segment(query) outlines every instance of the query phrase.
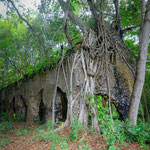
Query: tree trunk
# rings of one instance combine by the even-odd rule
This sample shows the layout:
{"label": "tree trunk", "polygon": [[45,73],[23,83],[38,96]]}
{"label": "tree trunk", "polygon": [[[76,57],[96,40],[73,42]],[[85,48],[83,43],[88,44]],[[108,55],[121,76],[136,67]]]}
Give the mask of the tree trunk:
{"label": "tree trunk", "polygon": [[130,102],[129,117],[130,123],[135,125],[137,124],[137,120],[138,110],[142,93],[143,88],[145,79],[145,71],[147,56],[148,43],[150,31],[150,0],[148,0],[147,7],[145,15],[144,20],[142,27],[140,38],[139,53],[138,61],[137,66],[137,71],[136,78],[133,91],[131,103]]}

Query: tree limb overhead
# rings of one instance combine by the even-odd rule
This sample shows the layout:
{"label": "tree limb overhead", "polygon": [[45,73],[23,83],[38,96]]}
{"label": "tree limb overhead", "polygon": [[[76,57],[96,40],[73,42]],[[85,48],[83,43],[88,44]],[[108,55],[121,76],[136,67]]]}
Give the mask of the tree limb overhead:
{"label": "tree limb overhead", "polygon": [[[83,33],[87,32],[89,29],[90,28],[86,25],[84,24],[86,23],[82,22],[81,18],[80,20],[79,17],[76,16],[72,11],[68,10],[68,17],[80,28]],[[63,11],[65,12],[67,10],[65,9],[66,3],[62,0],[58,0],[59,4],[60,4]]]}

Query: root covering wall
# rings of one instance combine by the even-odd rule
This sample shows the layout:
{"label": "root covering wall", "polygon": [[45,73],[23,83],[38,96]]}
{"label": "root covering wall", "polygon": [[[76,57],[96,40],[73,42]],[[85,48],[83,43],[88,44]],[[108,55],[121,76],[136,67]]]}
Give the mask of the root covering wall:
{"label": "root covering wall", "polygon": [[[52,111],[53,99],[55,95],[55,89],[57,88],[57,94],[55,102],[55,119],[64,120],[66,119],[68,102],[67,100],[69,93],[67,90],[67,85],[70,81],[70,68],[73,63],[73,59],[76,53],[72,53],[63,63],[60,70],[58,77],[57,87],[56,86],[56,77],[57,71],[56,67],[49,69],[44,72],[40,74],[33,75],[30,77],[19,81],[13,85],[7,87],[0,91],[0,113],[7,111],[12,115],[14,114],[20,114],[23,120],[27,121],[36,122],[39,118],[43,122],[47,121],[52,119]],[[109,60],[108,69],[107,75],[109,80],[109,86],[106,80],[106,74],[103,74],[104,71],[102,66],[99,66],[99,71],[95,78],[95,84],[94,95],[100,95],[107,101],[110,97],[112,102],[116,107],[120,115],[120,119],[125,119],[128,113],[129,105],[134,82],[134,77],[133,73],[125,62],[116,55],[114,56],[110,56]],[[82,98],[82,93],[78,94],[83,84],[84,77],[84,73],[81,64],[80,59],[73,72],[72,79],[72,90],[70,92],[75,100],[75,104],[73,110],[75,114],[79,115],[80,111],[79,106],[81,96]]]}

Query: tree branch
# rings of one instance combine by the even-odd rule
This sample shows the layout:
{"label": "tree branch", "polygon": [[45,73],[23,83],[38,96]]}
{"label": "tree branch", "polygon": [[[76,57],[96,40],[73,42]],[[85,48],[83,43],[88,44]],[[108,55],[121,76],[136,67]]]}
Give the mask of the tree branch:
{"label": "tree branch", "polygon": [[114,0],[115,9],[116,13],[116,28],[119,32],[121,29],[121,20],[119,8],[119,0]]}
{"label": "tree branch", "polygon": [[37,38],[40,44],[42,49],[43,49],[44,52],[46,57],[48,58],[45,47],[44,47],[43,43],[38,35],[37,35],[35,30],[34,29],[26,19],[22,17],[22,16],[16,7],[13,1],[11,0],[6,0],[11,3],[13,7],[16,11],[20,19],[24,21],[28,26],[30,30],[31,30],[35,38],[36,37]]}
{"label": "tree branch", "polygon": [[[80,28],[83,33],[87,32],[90,28],[86,25],[84,25],[86,24],[82,22],[72,11],[68,10],[68,17]],[[66,6],[64,1],[62,0],[58,0],[59,4],[60,4],[63,11],[65,12],[66,11],[65,6]]]}
{"label": "tree branch", "polygon": [[69,44],[72,45],[72,41],[68,31],[68,27],[66,26],[68,26],[67,21],[66,19],[65,28],[65,34]]}
{"label": "tree branch", "polygon": [[141,0],[141,10],[142,18],[141,19],[143,23],[145,12],[145,0]]}
{"label": "tree branch", "polygon": [[66,7],[66,9],[64,17],[65,31],[66,38],[68,39],[68,42],[71,46],[72,45],[72,41],[68,31],[68,26],[67,25],[68,19],[68,15],[70,3],[70,0],[67,0]]}
{"label": "tree branch", "polygon": [[90,10],[94,18],[97,19],[97,13],[95,11],[94,4],[93,0],[87,0]]}
{"label": "tree branch", "polygon": [[140,27],[140,25],[135,25],[137,26],[128,27],[122,30],[121,29],[121,33],[123,33],[127,31],[131,30],[135,28]]}

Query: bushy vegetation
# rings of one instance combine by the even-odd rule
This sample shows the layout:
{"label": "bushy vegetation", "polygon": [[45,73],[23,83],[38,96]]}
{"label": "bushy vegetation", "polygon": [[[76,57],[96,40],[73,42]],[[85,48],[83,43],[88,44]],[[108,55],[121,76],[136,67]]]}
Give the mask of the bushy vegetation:
{"label": "bushy vegetation", "polygon": [[12,118],[8,112],[2,112],[0,115],[0,121],[12,121]]}
{"label": "bushy vegetation", "polygon": [[[146,142],[149,142],[150,136],[150,125],[141,121],[138,125],[130,125],[128,121],[122,122],[117,119],[117,113],[114,109],[113,116],[112,114],[113,118],[111,118],[109,113],[109,109],[108,107],[104,108],[102,105],[101,98],[100,96],[97,100],[98,106],[97,104],[99,116],[99,124],[101,129],[100,131],[102,135],[105,139],[107,143],[107,149],[111,150],[115,150],[116,148],[116,144],[125,145],[126,145],[126,142],[135,142],[141,144],[142,148],[148,150],[149,148],[146,144]],[[87,130],[83,125],[79,123],[77,118],[78,117],[74,116],[74,121],[70,130],[70,136],[68,137],[63,137],[54,132],[52,121],[48,121],[46,124],[40,125],[40,127],[34,129],[34,134],[35,140],[42,142],[49,142],[50,144],[50,149],[52,150],[56,148],[56,147],[62,149],[67,150],[70,142],[77,142],[78,140],[78,147],[81,149],[86,150],[90,150],[89,146],[84,142],[89,139],[82,139],[82,138],[87,131]],[[9,118],[8,113],[3,113],[0,124],[0,132],[3,133],[0,137],[0,146],[4,146],[7,143],[11,141],[11,139],[7,138],[4,134],[9,131],[10,132],[12,131],[16,133],[16,136],[27,136],[29,132],[32,132],[33,130],[32,128],[26,129],[19,128],[15,129],[10,118],[9,122],[8,120]],[[92,134],[99,134],[94,131],[90,126],[89,129],[89,133]],[[58,125],[57,123],[57,127],[61,126],[62,124],[60,121]]]}
{"label": "bushy vegetation", "polygon": [[53,131],[53,128],[52,121],[48,121],[47,123],[40,128],[38,128],[36,129],[35,138],[36,140],[46,142],[50,142],[51,146],[50,144],[50,149],[53,150],[55,149],[55,147],[61,148],[63,150],[67,150],[68,142],[67,144],[67,139],[65,137],[63,138],[58,135],[58,134]]}
{"label": "bushy vegetation", "polygon": [[116,115],[117,113],[115,109],[111,116],[114,118],[111,118],[110,114],[109,110],[110,111],[108,107],[104,108],[102,105],[101,97],[98,98],[98,103],[99,123],[101,128],[101,132],[103,136],[106,140],[108,149],[115,149],[115,144],[120,143],[123,145],[127,142],[136,142],[142,145],[142,148],[146,149],[146,142],[149,141],[150,137],[150,125],[141,121],[138,125],[130,125],[129,120],[123,121],[116,119]]}
{"label": "bushy vegetation", "polygon": [[9,130],[14,128],[12,124],[12,123],[6,121],[2,121],[1,123],[0,121],[0,132],[4,133]]}
{"label": "bushy vegetation", "polygon": [[6,146],[4,145],[8,143],[12,141],[11,140],[10,138],[7,138],[7,136],[0,134],[0,148]]}
{"label": "bushy vegetation", "polygon": [[84,125],[79,123],[78,120],[79,119],[75,116],[74,115],[73,123],[71,128],[72,128],[70,135],[70,140],[72,141],[76,141],[78,137],[78,136],[83,134]]}

